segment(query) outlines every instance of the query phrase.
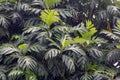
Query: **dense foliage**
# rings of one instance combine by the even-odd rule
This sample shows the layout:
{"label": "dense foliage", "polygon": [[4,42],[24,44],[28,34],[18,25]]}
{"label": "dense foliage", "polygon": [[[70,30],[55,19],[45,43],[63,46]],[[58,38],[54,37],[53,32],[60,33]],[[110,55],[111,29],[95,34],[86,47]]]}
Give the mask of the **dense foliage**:
{"label": "dense foliage", "polygon": [[0,45],[1,43],[0,50],[0,80],[120,80],[120,15],[119,0],[0,0]]}

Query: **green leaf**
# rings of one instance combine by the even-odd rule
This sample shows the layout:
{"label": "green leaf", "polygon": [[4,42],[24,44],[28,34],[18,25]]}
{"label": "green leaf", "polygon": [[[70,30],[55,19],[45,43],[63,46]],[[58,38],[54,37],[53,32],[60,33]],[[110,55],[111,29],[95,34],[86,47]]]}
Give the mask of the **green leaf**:
{"label": "green leaf", "polygon": [[91,43],[93,41],[91,40],[92,41],[82,38],[77,37],[69,40],[65,40],[64,44],[64,48],[68,45],[76,43],[78,44]]}
{"label": "green leaf", "polygon": [[45,55],[45,59],[52,58],[56,57],[59,53],[60,55],[60,50],[56,49],[51,49],[48,51],[47,52]]}
{"label": "green leaf", "polygon": [[67,67],[70,71],[75,71],[75,66],[74,61],[71,57],[64,55],[63,54],[62,59],[63,61]]}
{"label": "green leaf", "polygon": [[88,31],[90,29],[93,28],[94,24],[92,24],[92,21],[88,20],[86,22],[86,27]]}
{"label": "green leaf", "polygon": [[28,44],[24,43],[20,45],[19,44],[18,48],[23,51],[26,49]]}
{"label": "green leaf", "polygon": [[75,43],[79,43],[82,44],[88,41],[89,40],[87,40],[83,38],[82,38],[77,37],[73,39]]}
{"label": "green leaf", "polygon": [[75,45],[69,45],[63,50],[66,51],[71,51],[77,54],[79,54],[85,56],[87,54],[83,51],[85,50],[79,49],[81,48]]}
{"label": "green leaf", "polygon": [[24,74],[24,71],[20,70],[13,70],[7,75],[10,76],[14,76]]}
{"label": "green leaf", "polygon": [[94,48],[91,48],[87,51],[89,51],[91,56],[97,59],[103,56],[103,55],[102,51],[97,50],[99,49]]}
{"label": "green leaf", "polygon": [[1,71],[0,74],[0,80],[7,80],[7,77],[4,72]]}
{"label": "green leaf", "polygon": [[[104,30],[100,32],[100,34],[104,34],[108,37],[115,40],[117,39],[118,41],[120,39],[119,36],[116,35],[108,31]],[[115,31],[114,32],[115,34]],[[117,31],[117,33],[118,33],[118,32]]]}
{"label": "green leaf", "polygon": [[11,54],[19,51],[17,50],[19,49],[17,49],[13,47],[5,47],[1,49],[0,50],[0,54],[5,55]]}
{"label": "green leaf", "polygon": [[0,3],[7,1],[12,2],[16,2],[18,0],[0,0]]}
{"label": "green leaf", "polygon": [[81,69],[84,70],[87,68],[88,68],[89,62],[88,58],[86,56],[82,56],[77,60],[78,66],[80,66]]}
{"label": "green leaf", "polygon": [[113,0],[116,6],[119,7],[120,7],[120,0]]}
{"label": "green leaf", "polygon": [[44,0],[45,3],[47,8],[49,8],[56,4],[56,3],[60,3],[62,1],[60,0]]}
{"label": "green leaf", "polygon": [[113,33],[118,35],[115,36],[120,35],[120,20],[117,21],[117,25],[113,30],[114,32]]}
{"label": "green leaf", "polygon": [[61,49],[60,45],[56,42],[53,40],[49,38],[45,38],[52,43],[49,45],[53,46],[55,46],[60,49]]}
{"label": "green leaf", "polygon": [[19,39],[20,36],[18,35],[13,35],[11,38],[11,40],[15,40],[14,39],[16,40]]}
{"label": "green leaf", "polygon": [[30,47],[28,49],[29,52],[35,51],[33,52],[38,52],[38,53],[44,49],[45,51],[45,48],[38,43],[30,45]]}
{"label": "green leaf", "polygon": [[114,49],[108,53],[106,57],[107,61],[112,64],[113,64],[118,61],[119,61],[120,57],[120,49]]}
{"label": "green leaf", "polygon": [[18,63],[19,67],[23,69],[24,70],[33,70],[34,71],[35,70],[37,66],[37,62],[32,58],[34,57],[28,56],[23,56],[25,57],[21,57],[18,59]]}
{"label": "green leaf", "polygon": [[30,71],[26,71],[25,74],[26,80],[37,80],[37,78],[36,74]]}
{"label": "green leaf", "polygon": [[21,75],[25,75],[26,80],[37,80],[37,78],[36,74],[32,73],[34,72],[29,71],[17,70],[13,70],[7,75],[10,77],[15,80],[15,79]]}
{"label": "green leaf", "polygon": [[93,80],[93,76],[90,74],[89,74],[86,72],[85,74],[81,76],[80,80]]}
{"label": "green leaf", "polygon": [[120,45],[116,45],[117,48],[120,49]]}
{"label": "green leaf", "polygon": [[65,43],[66,41],[66,35],[65,35],[61,42],[62,46],[63,49],[66,45]]}
{"label": "green leaf", "polygon": [[97,67],[97,65],[95,64],[91,64],[93,65],[89,65],[87,69],[88,70],[96,71]]}
{"label": "green leaf", "polygon": [[82,44],[88,41],[89,40],[87,40],[83,38],[82,38],[77,37],[69,40],[65,40],[65,38],[63,39],[62,44],[63,48],[64,48],[68,45],[76,43],[78,43]]}
{"label": "green leaf", "polygon": [[80,32],[80,33],[82,37],[83,38],[87,40],[91,40],[92,37],[97,31],[95,27],[92,26],[94,26],[91,21],[87,20],[86,23],[86,31],[82,32]]}
{"label": "green leaf", "polygon": [[45,11],[41,12],[41,16],[39,17],[43,20],[41,21],[44,21],[48,26],[49,29],[51,25],[52,24],[56,22],[59,22],[60,21],[59,14],[57,11],[53,10],[43,10]]}

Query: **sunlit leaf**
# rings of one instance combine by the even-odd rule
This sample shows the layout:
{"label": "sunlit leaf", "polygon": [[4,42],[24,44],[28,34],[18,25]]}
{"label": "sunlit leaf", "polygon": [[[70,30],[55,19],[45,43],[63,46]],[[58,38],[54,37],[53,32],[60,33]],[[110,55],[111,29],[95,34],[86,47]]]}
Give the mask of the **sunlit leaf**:
{"label": "sunlit leaf", "polygon": [[26,52],[26,51],[28,44],[24,43],[22,45],[21,43],[18,47],[21,51]]}
{"label": "sunlit leaf", "polygon": [[45,11],[41,12],[41,16],[39,17],[43,20],[41,21],[44,21],[48,26],[49,29],[51,25],[52,24],[56,22],[59,22],[60,21],[59,14],[57,11],[53,10],[43,10]]}
{"label": "sunlit leaf", "polygon": [[61,2],[61,0],[44,0],[45,3],[47,8],[49,8],[57,3]]}

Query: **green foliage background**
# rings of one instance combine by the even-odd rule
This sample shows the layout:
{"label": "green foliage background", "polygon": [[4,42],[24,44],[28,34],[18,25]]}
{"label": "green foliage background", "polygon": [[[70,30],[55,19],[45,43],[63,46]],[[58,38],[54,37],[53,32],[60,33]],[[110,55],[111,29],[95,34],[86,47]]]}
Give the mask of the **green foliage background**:
{"label": "green foliage background", "polygon": [[120,72],[120,14],[119,1],[115,0],[23,0],[0,0],[0,58],[0,80],[119,80]]}

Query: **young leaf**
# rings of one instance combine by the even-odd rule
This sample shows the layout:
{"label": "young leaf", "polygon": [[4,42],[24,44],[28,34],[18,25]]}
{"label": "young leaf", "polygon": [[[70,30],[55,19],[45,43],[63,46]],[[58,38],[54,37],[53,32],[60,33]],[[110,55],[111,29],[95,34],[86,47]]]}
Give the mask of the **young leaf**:
{"label": "young leaf", "polygon": [[120,49],[120,45],[116,45],[117,48]]}
{"label": "young leaf", "polygon": [[61,0],[44,0],[45,3],[47,8],[49,8],[56,4],[57,3],[61,2]]}
{"label": "young leaf", "polygon": [[24,74],[24,71],[20,70],[15,70],[11,71],[8,75],[8,76],[12,76]]}
{"label": "young leaf", "polygon": [[22,50],[24,50],[27,46],[28,45],[24,43],[24,44],[19,45],[18,48]]}
{"label": "young leaf", "polygon": [[37,78],[36,74],[30,71],[26,71],[25,74],[26,80],[37,80]]}
{"label": "young leaf", "polygon": [[89,21],[86,21],[86,30],[88,31],[82,32],[80,33],[82,37],[83,38],[89,40],[91,40],[92,37],[97,31],[95,27],[92,26],[94,26],[91,21],[87,20]]}
{"label": "young leaf", "polygon": [[66,39],[66,35],[65,35],[61,42],[62,46],[63,49],[66,45],[65,46]]}
{"label": "young leaf", "polygon": [[57,11],[53,10],[43,10],[45,11],[41,12],[41,16],[39,17],[43,20],[41,21],[44,21],[48,26],[49,29],[51,25],[52,24],[56,22],[59,22],[60,21],[59,14]]}
{"label": "young leaf", "polygon": [[86,22],[86,27],[88,31],[90,29],[93,28],[94,24],[93,26],[92,21],[88,20]]}

